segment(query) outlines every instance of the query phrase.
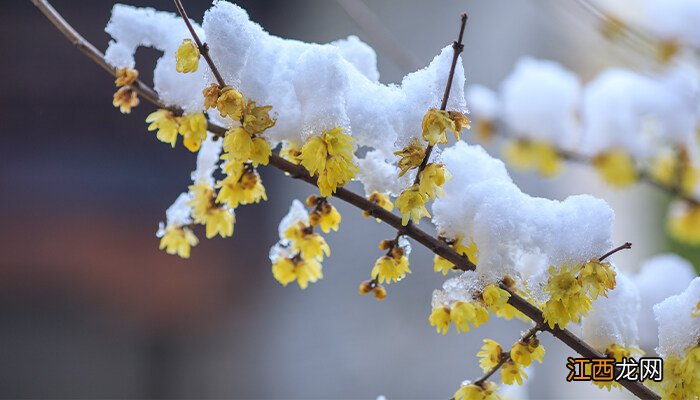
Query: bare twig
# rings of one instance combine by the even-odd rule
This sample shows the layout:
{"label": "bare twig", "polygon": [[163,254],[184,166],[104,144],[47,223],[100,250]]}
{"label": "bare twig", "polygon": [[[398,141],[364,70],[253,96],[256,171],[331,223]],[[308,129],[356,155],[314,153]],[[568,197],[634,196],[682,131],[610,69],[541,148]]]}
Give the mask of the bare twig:
{"label": "bare twig", "polygon": [[602,261],[614,254],[622,250],[627,249],[631,249],[633,243],[627,242],[611,250],[603,255],[599,258],[599,261]]}
{"label": "bare twig", "polygon": [[[372,216],[379,219],[417,241],[436,254],[455,264],[461,270],[473,270],[477,267],[465,257],[460,255],[445,243],[412,225],[401,226],[401,218],[385,210],[364,198],[344,188],[340,188],[333,195],[367,212]],[[586,343],[568,331],[557,328],[549,329],[544,323],[542,313],[538,308],[504,286],[501,286],[511,294],[508,302],[539,325],[577,352],[585,357],[603,357]],[[95,61],[111,74],[116,75],[116,70],[107,64],[102,54],[74,30],[46,0],[31,0],[37,7],[79,50]],[[291,163],[275,154],[270,157],[270,165],[288,173],[292,177],[316,185],[316,180],[301,166]],[[620,381],[622,385],[640,398],[661,399],[639,382],[626,381]],[[140,93],[150,93],[155,96],[143,96],[148,100],[159,107],[164,107],[153,90],[144,84],[140,82],[135,89]],[[227,132],[225,128],[209,122],[207,130],[218,136],[222,136]],[[176,108],[168,108],[172,111],[181,112]]]}

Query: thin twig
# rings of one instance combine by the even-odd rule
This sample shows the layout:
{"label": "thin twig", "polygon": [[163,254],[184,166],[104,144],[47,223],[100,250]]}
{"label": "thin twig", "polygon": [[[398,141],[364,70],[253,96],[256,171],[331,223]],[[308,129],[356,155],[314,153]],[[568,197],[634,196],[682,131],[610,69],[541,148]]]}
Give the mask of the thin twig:
{"label": "thin twig", "polygon": [[612,255],[624,249],[631,249],[633,243],[627,242],[609,251],[599,258],[599,261],[602,261]]}
{"label": "thin twig", "polygon": [[[507,362],[511,359],[510,351],[508,351],[503,353],[500,361],[492,369],[488,371],[480,378],[474,381],[473,384],[481,386],[485,382],[495,373]],[[537,324],[526,332],[519,340],[524,342],[528,340],[542,330],[541,325]]]}
{"label": "thin twig", "polygon": [[[476,266],[445,243],[421,230],[413,225],[402,227],[401,218],[389,212],[360,196],[344,188],[340,188],[333,195],[367,212],[372,216],[379,219],[398,230],[403,229],[407,235],[423,245],[434,253],[453,263],[462,270],[474,270]],[[46,0],[31,0],[41,11],[79,50],[101,65],[107,65],[103,55],[77,33]],[[603,357],[586,343],[568,331],[557,328],[549,329],[548,326],[542,325],[544,329],[549,331],[556,337],[575,351],[585,357]],[[316,185],[316,180],[301,166],[290,163],[277,155],[272,155],[269,164],[287,173],[292,177]],[[543,324],[544,320],[541,311],[536,307],[506,287],[501,286],[512,294],[507,302],[533,320],[537,324]],[[619,381],[622,385],[640,398],[660,399],[660,397],[638,382],[626,381]],[[225,134],[226,128],[208,122],[208,131],[220,136]],[[146,85],[139,85],[139,93],[149,92],[156,93]],[[164,106],[155,98],[143,97],[160,107]],[[116,71],[108,66],[105,70],[115,75]],[[171,112],[178,110],[170,107]],[[96,54],[101,61],[97,61]]]}
{"label": "thin twig", "polygon": [[173,0],[179,13],[183,19],[202,56],[204,57],[216,79],[220,87],[224,87],[226,85],[221,75],[212,60],[209,54],[209,49],[207,45],[201,41],[194,29],[192,25],[180,0]]}

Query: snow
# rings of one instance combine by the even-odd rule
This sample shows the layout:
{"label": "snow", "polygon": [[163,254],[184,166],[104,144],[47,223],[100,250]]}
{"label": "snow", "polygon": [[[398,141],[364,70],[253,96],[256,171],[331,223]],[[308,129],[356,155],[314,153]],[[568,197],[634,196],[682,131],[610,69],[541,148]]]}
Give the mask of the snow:
{"label": "snow", "polygon": [[698,338],[700,335],[700,317],[694,317],[691,315],[700,299],[700,277],[696,277],[682,293],[667,298],[653,307],[654,313],[659,326],[659,344],[657,351],[661,356],[666,357],[672,355],[681,355],[689,348],[697,344]]}
{"label": "snow", "polygon": [[696,276],[693,266],[690,262],[674,254],[661,254],[648,259],[642,264],[639,272],[632,278],[641,295],[641,307],[638,321],[641,345],[646,348],[655,348],[658,344],[657,324],[653,312],[653,306],[668,297],[681,293]]}
{"label": "snow", "polygon": [[582,318],[582,338],[600,352],[604,352],[611,344],[617,344],[626,347],[637,346],[638,336],[638,328],[637,321],[640,310],[640,292],[632,280],[617,270],[616,287],[607,293],[607,297],[600,296],[593,303],[593,308],[586,317]]}
{"label": "snow", "polygon": [[487,120],[494,120],[498,117],[500,106],[497,93],[483,85],[474,84],[469,86],[468,87],[466,93],[467,104],[469,105],[471,114],[475,117]]}
{"label": "snow", "polygon": [[[559,267],[567,263],[577,264],[599,256],[611,248],[612,223],[615,215],[605,201],[586,195],[571,196],[562,201],[532,197],[524,193],[513,183],[501,161],[490,157],[482,147],[459,142],[443,151],[442,160],[454,178],[445,184],[445,196],[436,200],[432,207],[435,222],[439,231],[450,237],[460,236],[473,239],[477,246],[479,259],[478,271],[490,275],[494,281],[508,274],[520,274],[526,271],[519,269],[520,260],[527,257],[529,266],[538,264],[532,258],[539,258],[541,266],[553,265]],[[538,271],[528,271],[533,276]]]}

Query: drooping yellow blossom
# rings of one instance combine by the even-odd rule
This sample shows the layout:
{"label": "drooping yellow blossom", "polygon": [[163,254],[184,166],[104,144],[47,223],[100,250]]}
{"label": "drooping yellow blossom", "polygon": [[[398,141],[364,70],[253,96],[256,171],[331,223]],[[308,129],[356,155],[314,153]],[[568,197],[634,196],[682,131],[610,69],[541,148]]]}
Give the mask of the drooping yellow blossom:
{"label": "drooping yellow blossom", "polygon": [[182,43],[178,48],[175,54],[176,62],[176,71],[182,73],[189,73],[194,72],[198,69],[200,53],[196,44],[191,39],[184,39]]}
{"label": "drooping yellow blossom", "polygon": [[213,83],[202,91],[204,100],[204,106],[206,110],[217,107],[217,102],[221,92],[221,90],[217,83]]}
{"label": "drooping yellow blossom", "polygon": [[299,145],[295,142],[289,141],[285,141],[282,146],[279,153],[280,157],[294,164],[299,164],[300,149]]}
{"label": "drooping yellow blossom", "polygon": [[545,292],[549,293],[549,298],[544,305],[543,310],[543,316],[546,323],[552,328],[556,325],[563,329],[570,321],[578,322],[581,315],[585,316],[591,308],[591,300],[583,289],[580,282],[574,274],[576,270],[576,267],[564,266],[557,270],[552,266],[549,267],[549,279],[545,287]]}
{"label": "drooping yellow blossom", "polygon": [[507,320],[512,320],[514,317],[524,322],[531,322],[530,318],[510,304],[506,303],[501,306],[493,306],[489,309],[498,316]]}
{"label": "drooping yellow blossom", "polygon": [[678,187],[681,192],[685,194],[692,194],[700,179],[700,170],[691,166],[689,160],[680,161],[684,157],[676,155],[672,152],[664,152],[655,159],[650,169],[650,175],[657,181],[669,187]]}
{"label": "drooping yellow blossom", "polygon": [[311,138],[302,146],[299,157],[300,162],[311,175],[318,174],[317,183],[322,196],[328,197],[335,193],[337,188],[346,184],[353,178],[358,170],[357,166],[353,162],[353,140],[351,136],[344,133],[342,128],[333,128]]}
{"label": "drooping yellow blossom", "polygon": [[521,340],[515,343],[511,348],[510,355],[513,362],[523,367],[527,367],[535,360],[542,363],[545,352],[545,350],[536,337],[532,337],[525,341]]}
{"label": "drooping yellow blossom", "polygon": [[359,289],[359,293],[363,295],[370,293],[373,293],[375,298],[379,300],[383,300],[386,296],[387,292],[385,287],[379,284],[372,280],[367,280],[369,281],[364,281],[360,284]]}
{"label": "drooping yellow blossom", "polygon": [[[375,204],[385,210],[390,212],[393,210],[394,206],[391,200],[389,195],[385,193],[373,192],[366,198],[371,202]],[[363,210],[363,217],[370,217],[371,213],[367,210]],[[381,222],[381,219],[377,219],[378,222]]]}
{"label": "drooping yellow blossom", "polygon": [[[476,244],[471,240],[468,246],[463,243],[463,238],[460,236],[453,240],[446,240],[446,243],[451,247],[459,254],[467,257],[473,263],[478,263],[478,259],[476,255],[477,251]],[[451,262],[435,254],[434,259],[434,272],[440,272],[445,275],[454,268],[454,264]]]}
{"label": "drooping yellow blossom", "polygon": [[497,284],[489,284],[483,289],[481,296],[484,302],[489,308],[494,307],[501,307],[505,305],[510,297],[510,293],[505,290],[501,289]]}
{"label": "drooping yellow blossom", "polygon": [[559,156],[554,148],[549,143],[542,141],[517,140],[507,142],[503,152],[504,158],[512,165],[516,168],[522,170],[536,170],[542,175],[546,177],[554,176],[560,170],[561,161]]}
{"label": "drooping yellow blossom", "polygon": [[270,117],[269,113],[273,106],[257,106],[255,101],[249,100],[245,109],[245,114],[243,118],[243,128],[252,134],[260,133],[274,126],[277,121]]}
{"label": "drooping yellow blossom", "polygon": [[121,67],[116,69],[116,74],[115,85],[118,87],[129,85],[135,82],[138,78],[138,71],[134,69],[126,67]]}
{"label": "drooping yellow blossom", "polygon": [[316,226],[320,225],[321,230],[325,233],[329,233],[331,229],[337,231],[342,218],[340,214],[334,206],[332,206],[328,200],[324,198],[318,198],[312,195],[307,200],[307,205],[312,206],[316,206],[316,208],[309,213],[309,221],[312,226]]}
{"label": "drooping yellow blossom", "polygon": [[309,282],[314,283],[323,277],[322,268],[321,264],[315,259],[288,258],[284,257],[280,257],[272,264],[272,270],[274,278],[284,286],[296,280],[301,289],[307,289]]}
{"label": "drooping yellow blossom", "polygon": [[616,273],[614,269],[609,263],[600,261],[596,259],[592,259],[584,264],[579,273],[578,278],[583,290],[584,290],[593,301],[600,295],[605,295],[606,292],[615,288],[616,284]]}
{"label": "drooping yellow blossom", "polygon": [[402,224],[407,225],[410,218],[416,223],[418,223],[422,217],[431,217],[425,206],[429,198],[428,195],[421,191],[418,184],[415,184],[404,190],[395,201],[396,206],[402,215]]}
{"label": "drooping yellow blossom", "polygon": [[235,127],[226,132],[223,143],[224,151],[229,155],[229,159],[244,162],[250,160],[253,166],[261,165],[268,165],[271,154],[271,149],[266,140],[261,137],[254,137],[247,131],[241,127]]}
{"label": "drooping yellow blossom", "polygon": [[160,109],[146,116],[146,122],[151,124],[147,127],[148,131],[158,130],[157,137],[161,142],[168,143],[174,148],[177,140],[179,126],[176,118],[171,111],[164,109]]}
{"label": "drooping yellow blossom", "polygon": [[408,145],[399,151],[392,153],[400,157],[397,165],[400,170],[399,177],[403,176],[407,172],[411,169],[418,168],[424,159],[426,150],[424,145],[417,138],[413,138]]}
{"label": "drooping yellow blossom", "polygon": [[232,171],[231,167],[228,172],[233,172],[224,179],[217,182],[217,188],[220,188],[216,200],[217,203],[225,204],[229,207],[235,209],[241,204],[245,205],[259,202],[262,200],[267,200],[265,188],[256,170],[251,165],[247,165],[238,169],[241,171]]}
{"label": "drooping yellow blossom", "polygon": [[667,221],[667,228],[670,235],[680,241],[693,245],[700,244],[700,205],[692,205],[688,203],[679,203],[672,204]]}
{"label": "drooping yellow blossom", "polygon": [[381,256],[376,262],[370,274],[376,278],[378,282],[383,283],[397,282],[405,277],[407,273],[411,273],[409,266],[409,262],[403,251],[400,247],[396,246],[391,250],[391,256]]}
{"label": "drooping yellow blossom", "polygon": [[605,182],[614,187],[626,187],[638,181],[638,175],[634,160],[627,152],[621,149],[616,149],[603,153],[596,156],[592,159],[592,163],[599,173]]}
{"label": "drooping yellow blossom", "polygon": [[444,164],[438,163],[428,163],[420,174],[419,187],[420,191],[426,194],[431,198],[435,199],[435,198],[444,196],[444,192],[443,185],[452,178],[451,173],[445,168]]}
{"label": "drooping yellow blossom", "polygon": [[164,249],[168,254],[180,256],[182,258],[189,258],[191,247],[198,245],[198,239],[190,229],[186,227],[170,226],[165,231],[160,241],[159,249],[163,250]]}
{"label": "drooping yellow blossom", "polygon": [[484,344],[476,356],[480,358],[479,364],[484,372],[488,372],[500,363],[503,357],[503,352],[502,348],[496,341],[489,339],[483,339]]}
{"label": "drooping yellow blossom", "polygon": [[470,324],[477,328],[489,320],[489,314],[486,308],[478,302],[474,302],[456,301],[451,306],[451,319],[455,326],[455,327],[458,332],[468,332],[470,329]]}
{"label": "drooping yellow blossom", "polygon": [[432,146],[439,144],[446,144],[448,140],[446,132],[448,129],[454,133],[457,139],[459,138],[455,123],[450,117],[449,113],[447,111],[436,109],[429,109],[422,121],[422,137]]}
{"label": "drooping yellow blossom", "polygon": [[124,114],[129,114],[132,108],[137,106],[139,103],[139,99],[136,92],[128,86],[123,86],[116,91],[113,96],[113,106],[119,108],[120,112]]}
{"label": "drooping yellow blossom", "polygon": [[242,94],[237,90],[228,85],[220,89],[220,93],[217,102],[217,108],[222,118],[227,116],[236,121],[240,121],[245,110],[245,100]]}
{"label": "drooping yellow blossom", "polygon": [[463,129],[471,129],[470,120],[465,114],[459,112],[453,111],[448,111],[449,117],[453,121],[455,125],[455,129],[453,132],[456,140],[460,140],[460,134]]}
{"label": "drooping yellow blossom", "polygon": [[312,227],[306,226],[302,221],[289,227],[284,233],[284,237],[290,241],[292,250],[301,253],[304,259],[310,260],[315,259],[321,262],[325,256],[330,256],[330,249],[324,238],[320,234],[314,233]]}
{"label": "drooping yellow blossom", "polygon": [[183,143],[186,148],[191,151],[194,152],[198,151],[201,146],[202,141],[206,138],[207,130],[207,121],[205,116],[201,113],[183,115],[180,119],[179,133],[184,136]]}
{"label": "drooping yellow blossom", "polygon": [[469,384],[464,384],[457,390],[453,396],[455,400],[500,400],[503,398],[496,392],[497,386],[494,382],[488,381],[480,385],[468,383]]}
{"label": "drooping yellow blossom", "polygon": [[501,376],[503,384],[511,385],[517,382],[518,385],[522,385],[523,380],[527,378],[527,375],[523,368],[512,360],[508,360],[510,361],[505,362],[501,368]]}
{"label": "drooping yellow blossom", "polygon": [[215,207],[214,201],[215,189],[207,183],[198,183],[193,185],[189,186],[189,190],[192,196],[191,200],[186,204],[192,207],[191,214],[196,223],[205,223],[206,214],[211,208]]}
{"label": "drooping yellow blossom", "polygon": [[212,238],[218,234],[223,238],[229,237],[233,235],[235,219],[234,214],[230,211],[226,209],[217,207],[209,210],[205,215],[206,235],[207,238]]}
{"label": "drooping yellow blossom", "polygon": [[446,334],[449,329],[450,323],[450,317],[451,309],[446,306],[440,306],[432,309],[431,313],[429,317],[429,321],[431,326],[435,326],[438,333]]}

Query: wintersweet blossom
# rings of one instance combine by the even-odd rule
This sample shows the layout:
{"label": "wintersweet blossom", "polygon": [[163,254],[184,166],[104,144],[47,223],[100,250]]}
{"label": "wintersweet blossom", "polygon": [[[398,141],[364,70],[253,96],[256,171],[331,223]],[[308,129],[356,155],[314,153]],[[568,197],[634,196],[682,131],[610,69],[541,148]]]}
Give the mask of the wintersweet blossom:
{"label": "wintersweet blossom", "polygon": [[212,108],[216,108],[217,106],[218,99],[221,93],[221,89],[218,84],[212,82],[212,84],[203,89],[202,92],[204,100],[204,106],[205,110]]}
{"label": "wintersweet blossom", "polygon": [[427,194],[421,190],[419,184],[415,184],[404,190],[395,201],[395,205],[402,215],[402,224],[406,226],[411,218],[415,223],[419,223],[420,219],[424,217],[430,218],[430,214],[425,206],[429,198]]}
{"label": "wintersweet blossom", "polygon": [[199,63],[200,52],[196,44],[190,39],[184,39],[182,43],[178,48],[175,54],[176,64],[176,71],[182,73],[191,73],[197,71]]}
{"label": "wintersweet blossom", "polygon": [[527,367],[535,360],[542,363],[545,352],[544,348],[540,343],[538,339],[533,336],[526,341],[520,340],[511,347],[510,355],[513,362],[523,367]]}
{"label": "wintersweet blossom", "polygon": [[399,160],[397,166],[400,170],[399,177],[403,176],[407,172],[411,169],[418,168],[425,157],[426,148],[417,138],[413,138],[409,143],[409,144],[402,149],[393,153],[399,157]]}
{"label": "wintersweet blossom", "polygon": [[189,258],[191,247],[198,245],[198,240],[194,233],[189,228],[185,227],[169,226],[171,227],[166,228],[160,241],[159,249],[165,249],[166,253],[173,255],[177,255],[183,258]]}
{"label": "wintersweet blossom", "polygon": [[633,158],[625,151],[621,149],[615,149],[595,156],[592,160],[592,164],[598,171],[601,177],[610,185],[616,187],[626,187],[638,181],[638,173]]}
{"label": "wintersweet blossom", "polygon": [[116,91],[113,96],[113,106],[118,108],[122,114],[129,114],[132,108],[137,106],[139,103],[139,99],[135,90],[132,89],[128,86],[123,86]]}
{"label": "wintersweet blossom", "polygon": [[207,124],[206,117],[201,113],[183,115],[180,119],[179,132],[183,137],[183,145],[192,152],[198,151],[202,142],[206,137],[207,131]]}
{"label": "wintersweet blossom", "polygon": [[307,198],[306,202],[307,206],[315,208],[309,213],[309,219],[311,226],[319,226],[324,233],[328,233],[331,230],[338,231],[342,217],[335,207],[325,198],[312,195]]}
{"label": "wintersweet blossom", "polygon": [[503,398],[496,392],[497,388],[495,382],[487,381],[480,385],[468,383],[464,384],[457,390],[453,396],[455,400],[500,400]]}
{"label": "wintersweet blossom", "polygon": [[519,385],[522,385],[525,378],[527,378],[527,374],[523,368],[512,360],[508,360],[510,361],[505,362],[501,368],[501,378],[503,383],[509,385],[516,383]]}
{"label": "wintersweet blossom", "polygon": [[123,86],[130,85],[135,82],[138,78],[138,71],[134,69],[126,67],[120,67],[116,69],[116,73],[115,86],[119,87]]}
{"label": "wintersweet blossom", "polygon": [[273,277],[284,286],[296,280],[301,289],[307,289],[309,282],[315,282],[323,277],[321,265],[316,259],[300,259],[280,257],[272,266]]}
{"label": "wintersweet blossom", "polygon": [[312,227],[308,226],[301,222],[299,222],[289,227],[284,233],[284,237],[291,242],[291,248],[295,251],[300,252],[305,259],[316,259],[321,262],[325,256],[330,256],[330,248],[322,236],[313,232]]}
{"label": "wintersweet blossom", "polygon": [[[373,192],[366,198],[371,202],[377,205],[383,209],[390,212],[393,210],[394,206],[389,195],[385,193]],[[368,210],[363,210],[363,216],[368,217],[372,216]],[[378,222],[381,222],[381,219],[377,219]]]}
{"label": "wintersweet blossom", "polygon": [[179,127],[177,119],[170,110],[160,109],[146,116],[146,122],[151,124],[146,128],[150,131],[157,130],[156,138],[162,142],[169,143],[174,149],[177,139]]}
{"label": "wintersweet blossom", "polygon": [[446,144],[448,141],[446,131],[449,130],[455,133],[455,134],[458,139],[457,127],[447,111],[436,109],[430,109],[425,115],[422,122],[422,138],[432,146],[439,144]]}
{"label": "wintersweet blossom", "polygon": [[667,223],[667,227],[670,235],[682,242],[695,245],[700,244],[700,206],[679,201],[675,201],[670,208]]}
{"label": "wintersweet blossom", "polygon": [[313,175],[318,174],[317,182],[321,195],[326,197],[332,195],[338,187],[345,185],[354,177],[358,170],[353,161],[353,140],[351,136],[343,132],[343,128],[334,128],[323,132],[320,136],[311,137],[301,148],[299,158],[301,164]]}
{"label": "wintersweet blossom", "polygon": [[480,366],[484,372],[488,372],[500,363],[503,357],[503,350],[501,346],[495,341],[490,339],[483,339],[484,344],[476,356],[480,358],[479,363]]}
{"label": "wintersweet blossom", "polygon": [[235,209],[241,204],[248,204],[257,203],[262,200],[267,200],[266,192],[259,175],[255,169],[249,164],[244,165],[240,164],[229,164],[232,165],[237,165],[237,168],[229,168],[227,171],[228,176],[224,179],[217,182],[217,188],[220,188],[216,198],[217,203],[225,204],[229,207]]}
{"label": "wintersweet blossom", "polygon": [[448,181],[452,179],[450,172],[446,169],[444,165],[439,163],[428,163],[420,174],[419,185],[419,190],[431,198],[435,199],[436,197],[444,195],[443,185]]}
{"label": "wintersweet blossom", "polygon": [[[467,257],[474,264],[478,263],[476,244],[472,241],[470,241],[469,245],[464,245],[462,236],[457,236],[457,239],[450,240],[444,239],[448,245],[452,248],[459,254]],[[440,272],[445,275],[454,268],[454,264],[451,262],[437,255],[435,255],[433,259],[435,272]]]}
{"label": "wintersweet blossom", "polygon": [[552,145],[544,141],[538,141],[520,139],[507,142],[503,152],[504,158],[515,167],[522,170],[535,170],[545,177],[553,176],[559,172],[561,161],[559,156]]}
{"label": "wintersweet blossom", "polygon": [[235,121],[239,121],[241,118],[245,110],[245,100],[241,92],[235,89],[231,86],[226,86],[220,89],[220,93],[217,99],[217,108],[222,118],[229,117]]}

